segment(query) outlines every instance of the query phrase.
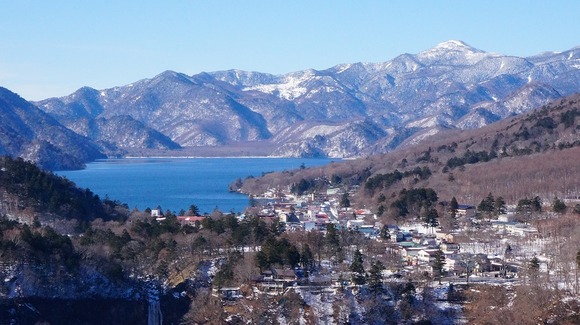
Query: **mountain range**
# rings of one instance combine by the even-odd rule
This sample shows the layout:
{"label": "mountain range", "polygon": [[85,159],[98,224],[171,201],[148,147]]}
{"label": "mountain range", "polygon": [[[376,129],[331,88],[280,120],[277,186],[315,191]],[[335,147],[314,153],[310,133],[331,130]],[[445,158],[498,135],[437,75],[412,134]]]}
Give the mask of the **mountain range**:
{"label": "mountain range", "polygon": [[35,162],[47,169],[65,169],[78,168],[88,161],[105,157],[98,146],[91,140],[76,133],[65,127],[53,118],[29,102],[7,89],[0,87],[0,155],[19,157]]}
{"label": "mountain range", "polygon": [[102,153],[111,156],[158,154],[169,150],[171,155],[210,155],[220,147],[220,155],[241,155],[357,157],[386,152],[401,146],[417,143],[445,129],[473,129],[536,108],[558,98],[578,92],[580,84],[580,47],[559,53],[549,52],[525,58],[485,52],[458,41],[448,41],[417,54],[403,54],[387,62],[342,64],[325,70],[307,70],[281,75],[233,70],[188,75],[171,71],[124,86],[101,90],[85,87],[68,96],[43,100],[33,103],[57,122],[96,145]]}

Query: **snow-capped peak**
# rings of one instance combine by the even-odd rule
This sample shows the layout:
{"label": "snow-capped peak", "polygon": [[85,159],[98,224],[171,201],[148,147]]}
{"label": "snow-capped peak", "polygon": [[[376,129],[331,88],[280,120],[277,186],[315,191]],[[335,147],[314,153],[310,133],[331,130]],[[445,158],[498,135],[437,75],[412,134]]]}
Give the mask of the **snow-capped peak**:
{"label": "snow-capped peak", "polygon": [[458,40],[451,40],[440,43],[433,48],[431,49],[433,50],[437,49],[438,50],[457,51],[476,52],[480,52],[480,53],[484,52],[471,46],[462,41]]}
{"label": "snow-capped peak", "polygon": [[432,64],[441,61],[447,64],[473,64],[486,57],[491,55],[481,50],[474,48],[459,40],[450,40],[439,44],[432,48],[419,53],[416,57],[423,63],[427,63]]}

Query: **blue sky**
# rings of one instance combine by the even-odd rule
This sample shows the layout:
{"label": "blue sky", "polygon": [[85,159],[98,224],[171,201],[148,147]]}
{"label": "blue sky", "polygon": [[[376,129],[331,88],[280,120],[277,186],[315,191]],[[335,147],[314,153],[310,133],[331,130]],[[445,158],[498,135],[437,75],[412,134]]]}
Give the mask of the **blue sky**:
{"label": "blue sky", "polygon": [[547,51],[563,51],[580,45],[580,1],[488,1],[400,1],[396,0],[372,1],[360,0],[308,1],[202,0],[164,1],[88,1],[0,0],[0,85],[18,93],[28,100],[38,100],[50,97],[68,95],[84,85],[99,89],[123,85],[145,78],[150,78],[166,70],[173,70],[191,75],[204,71],[235,69],[281,74],[310,68],[323,69],[342,63],[387,61],[403,53],[418,53],[446,40],[457,39],[486,51],[519,56],[528,56]]}

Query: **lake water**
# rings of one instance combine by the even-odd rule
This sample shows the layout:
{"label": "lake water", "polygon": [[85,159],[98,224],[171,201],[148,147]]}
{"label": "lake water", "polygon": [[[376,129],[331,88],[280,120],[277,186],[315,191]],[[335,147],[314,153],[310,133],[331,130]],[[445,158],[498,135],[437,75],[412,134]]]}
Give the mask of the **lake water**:
{"label": "lake water", "polygon": [[289,170],[298,168],[303,164],[307,167],[325,165],[338,159],[269,158],[132,158],[130,159],[109,159],[87,164],[87,169],[74,171],[60,171],[56,173],[74,182],[81,188],[88,188],[103,199],[106,195],[113,200],[117,200],[128,204],[129,208],[136,208],[142,210],[159,206],[164,210],[178,212],[182,209],[187,210],[191,204],[197,205],[201,213],[210,213],[216,208],[225,212],[243,212],[249,201],[247,196],[227,191],[229,184],[238,178],[244,178],[248,176],[260,176],[265,172]]}

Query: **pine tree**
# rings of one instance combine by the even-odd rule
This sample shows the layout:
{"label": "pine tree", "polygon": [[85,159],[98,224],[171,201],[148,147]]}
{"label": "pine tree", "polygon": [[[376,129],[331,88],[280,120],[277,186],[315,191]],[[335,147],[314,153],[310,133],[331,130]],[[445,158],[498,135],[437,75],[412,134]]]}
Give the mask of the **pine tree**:
{"label": "pine tree", "polygon": [[391,234],[390,233],[387,225],[383,225],[382,227],[379,235],[381,239],[388,240],[392,239],[391,238]]}
{"label": "pine tree", "polygon": [[458,202],[455,197],[452,197],[452,198],[449,205],[449,212],[453,220],[457,218],[457,214],[458,208],[459,207]]}
{"label": "pine tree", "polygon": [[440,250],[438,250],[435,255],[435,259],[432,266],[435,277],[438,279],[438,283],[441,284],[441,280],[443,273],[443,268],[445,264],[445,258],[444,253]]}
{"label": "pine tree", "polygon": [[188,214],[192,216],[198,216],[199,214],[199,209],[196,204],[191,204],[188,211]]}
{"label": "pine tree", "polygon": [[423,208],[422,211],[423,222],[426,227],[434,228],[438,226],[439,225],[439,221],[438,220],[439,216],[437,210],[433,208]]}
{"label": "pine tree", "polygon": [[302,267],[307,271],[311,271],[313,268],[315,263],[314,262],[314,256],[308,244],[304,244],[303,246],[302,244],[302,248],[300,256]]}
{"label": "pine tree", "polygon": [[336,226],[332,222],[327,225],[327,231],[325,237],[325,242],[326,246],[329,251],[329,255],[337,257],[338,261],[342,261],[342,249],[338,232]]}
{"label": "pine tree", "polygon": [[560,213],[561,214],[565,212],[567,208],[566,204],[561,200],[559,198],[555,197],[552,203],[552,211],[556,213]]}
{"label": "pine tree", "polygon": [[383,277],[382,272],[384,269],[384,265],[379,261],[375,261],[371,266],[369,271],[368,282],[369,289],[375,294],[382,293],[383,289]]}
{"label": "pine tree", "polygon": [[361,252],[357,249],[354,253],[353,260],[350,266],[350,270],[352,273],[352,279],[353,283],[357,285],[361,285],[365,284],[366,281],[365,276],[365,272],[363,262],[363,256]]}
{"label": "pine tree", "polygon": [[535,256],[529,261],[528,266],[528,270],[529,270],[532,277],[532,278],[536,278],[538,274],[540,266],[540,262],[538,258]]}
{"label": "pine tree", "polygon": [[299,265],[301,258],[300,254],[295,246],[289,243],[288,242],[289,245],[286,250],[284,258],[287,265],[291,267],[292,269]]}
{"label": "pine tree", "polygon": [[484,198],[477,207],[478,211],[482,213],[489,218],[494,211],[495,209],[495,200],[491,192],[490,192],[487,197]]}
{"label": "pine tree", "polygon": [[506,202],[502,196],[498,196],[495,200],[495,204],[494,207],[495,211],[494,212],[495,216],[496,216],[507,213],[506,212]]}
{"label": "pine tree", "polygon": [[348,192],[345,192],[342,196],[340,202],[340,206],[344,208],[347,208],[351,206],[350,199],[349,201],[349,196]]}

